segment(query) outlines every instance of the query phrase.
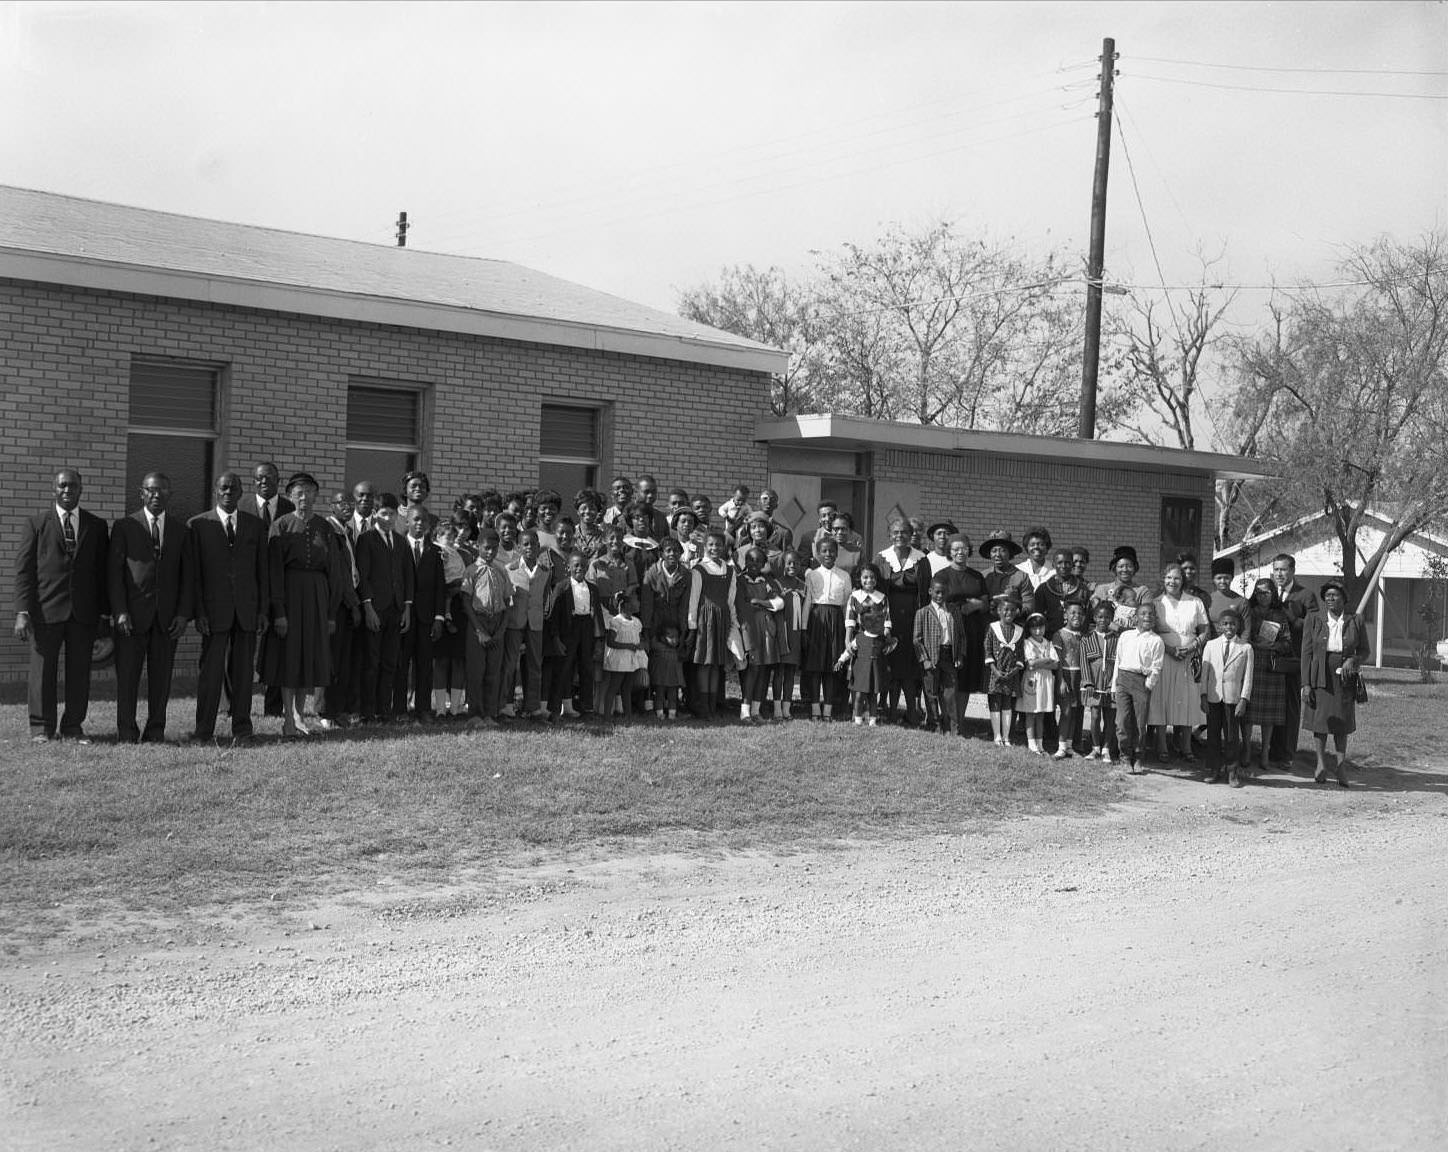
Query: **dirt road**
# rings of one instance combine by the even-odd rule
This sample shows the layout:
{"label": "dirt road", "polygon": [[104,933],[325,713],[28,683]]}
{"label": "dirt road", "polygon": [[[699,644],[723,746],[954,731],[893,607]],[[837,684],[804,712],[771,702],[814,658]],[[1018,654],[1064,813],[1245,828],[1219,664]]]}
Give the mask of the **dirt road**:
{"label": "dirt road", "polygon": [[1099,819],[1014,821],[984,833],[781,855],[640,856],[545,862],[423,894],[388,886],[342,905],[161,932],[152,943],[128,932],[0,961],[0,1143],[7,1149],[679,1149],[1441,1149],[1448,1146],[1448,869],[1448,775],[1368,773],[1369,787],[1345,793],[1277,779],[1238,792],[1166,776],[1146,777],[1127,806]]}

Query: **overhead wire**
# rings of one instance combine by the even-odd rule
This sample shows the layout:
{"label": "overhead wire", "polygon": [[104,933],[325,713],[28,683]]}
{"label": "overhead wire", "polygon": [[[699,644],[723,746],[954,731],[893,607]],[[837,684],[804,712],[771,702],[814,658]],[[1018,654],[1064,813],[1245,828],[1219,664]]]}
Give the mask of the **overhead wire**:
{"label": "overhead wire", "polygon": [[[1016,139],[1082,122],[1089,117],[1077,115],[1035,127],[984,139],[970,140],[951,147],[922,154],[910,154],[870,165],[839,172],[826,173],[788,184],[762,187],[731,196],[699,201],[672,204],[655,212],[641,214],[633,211],[603,222],[632,222],[729,203],[755,196],[779,193],[926,160],[1003,141]],[[502,244],[521,244],[549,238],[596,225],[588,222],[599,213],[589,213],[586,219],[579,219],[559,228],[533,234],[498,240]],[[780,173],[763,173],[747,179],[767,179]],[[804,165],[787,171],[811,170],[814,165]]]}
{"label": "overhead wire", "polygon": [[[564,209],[580,204],[594,203],[601,199],[627,197],[642,183],[663,174],[704,162],[713,162],[752,152],[764,152],[741,161],[747,167],[822,151],[844,148],[856,142],[978,112],[1073,89],[1093,81],[1086,79],[1063,84],[1052,82],[1023,93],[965,105],[935,116],[905,124],[887,124],[860,134],[841,134],[845,129],[958,100],[956,96],[943,97],[871,114],[841,124],[827,125],[782,137],[736,145],[696,159],[682,159],[635,170],[612,186],[578,185],[580,194],[519,208],[487,213],[489,225],[498,221]],[[832,135],[838,138],[799,148],[780,148],[787,145],[822,135]],[[1049,78],[1052,74],[1045,73],[1027,79]]]}
{"label": "overhead wire", "polygon": [[1448,100],[1448,94],[1391,92],[1370,92],[1358,90],[1334,90],[1287,88],[1229,84],[1154,75],[1132,71],[1131,76],[1135,79],[1224,90],[1301,95],[1398,98],[1409,99]]}
{"label": "overhead wire", "polygon": [[1293,73],[1407,76],[1448,76],[1448,71],[1383,69],[1307,67],[1250,65],[1142,56],[1132,55],[1133,60],[1151,63],[1242,71]]}

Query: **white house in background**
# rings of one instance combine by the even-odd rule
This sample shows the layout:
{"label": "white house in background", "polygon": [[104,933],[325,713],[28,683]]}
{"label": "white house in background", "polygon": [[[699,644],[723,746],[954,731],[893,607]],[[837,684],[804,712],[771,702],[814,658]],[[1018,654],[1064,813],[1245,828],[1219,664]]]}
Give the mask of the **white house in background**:
{"label": "white house in background", "polygon": [[[1448,537],[1427,530],[1411,535],[1390,554],[1380,576],[1376,595],[1370,600],[1365,615],[1374,632],[1373,657],[1377,665],[1413,662],[1415,645],[1426,635],[1427,627],[1418,612],[1430,596],[1438,597],[1439,620],[1429,641],[1436,643],[1448,638],[1448,592],[1425,577],[1430,559],[1448,562]],[[1295,556],[1298,581],[1314,589],[1329,578],[1342,576],[1342,547],[1325,513],[1318,513],[1264,533],[1216,553],[1216,557],[1231,557],[1237,564],[1236,586],[1245,592],[1258,577],[1270,575],[1272,558],[1282,552]],[[1368,570],[1368,557],[1373,556],[1391,527],[1392,520],[1369,509],[1358,537],[1360,573]]]}

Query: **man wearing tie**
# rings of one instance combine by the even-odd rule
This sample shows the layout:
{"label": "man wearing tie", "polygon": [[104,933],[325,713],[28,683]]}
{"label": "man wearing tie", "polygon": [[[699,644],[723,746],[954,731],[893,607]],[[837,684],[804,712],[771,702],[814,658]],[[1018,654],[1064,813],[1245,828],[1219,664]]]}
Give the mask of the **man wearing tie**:
{"label": "man wearing tie", "polygon": [[[78,470],[65,468],[54,477],[54,506],[26,521],[18,554],[14,586],[15,636],[33,647],[29,667],[29,711],[31,739],[39,744],[59,737],[89,744],[82,728],[88,708],[92,650],[102,619],[108,612],[106,569],[108,534],[104,520],[79,508],[83,480]],[[57,725],[58,666],[62,647],[66,653],[65,710]]]}
{"label": "man wearing tie", "polygon": [[401,640],[401,653],[394,697],[394,711],[400,717],[406,717],[410,670],[412,687],[414,718],[418,723],[430,723],[435,717],[432,699],[434,644],[442,635],[448,606],[441,553],[431,539],[432,516],[420,505],[412,505],[402,515],[406,542],[414,572],[414,595],[410,632]]}
{"label": "man wearing tie", "polygon": [[[294,505],[287,497],[279,494],[280,475],[277,465],[269,460],[256,465],[253,471],[254,493],[244,498],[240,503],[240,511],[261,520],[264,537],[269,537],[272,524],[284,514],[294,511]],[[281,689],[277,686],[267,685],[264,696],[264,713],[268,716],[282,716],[283,712]],[[260,675],[261,668],[259,663],[257,670]]]}
{"label": "man wearing tie", "polygon": [[363,651],[360,709],[362,723],[385,722],[392,718],[400,643],[410,630],[412,602],[414,597],[414,569],[406,541],[393,530],[398,507],[397,497],[384,492],[373,518],[373,527],[360,535],[356,548],[359,597],[364,618]]}
{"label": "man wearing tie", "polygon": [[253,734],[251,711],[253,670],[258,637],[265,632],[267,595],[267,536],[256,517],[240,515],[242,480],[235,472],[225,472],[215,480],[215,507],[189,520],[184,583],[187,595],[185,615],[193,617],[202,641],[193,742],[212,741],[224,683],[229,675],[231,736],[236,743],[249,743]]}
{"label": "man wearing tie", "polygon": [[[185,549],[185,526],[166,514],[170,493],[170,481],[164,473],[152,472],[144,478],[140,492],[142,509],[114,523],[109,542],[108,581],[116,638],[117,730],[121,743],[163,742],[176,643],[187,623],[182,585],[182,560]],[[144,731],[137,727],[137,703],[143,667],[148,675],[148,713]]]}

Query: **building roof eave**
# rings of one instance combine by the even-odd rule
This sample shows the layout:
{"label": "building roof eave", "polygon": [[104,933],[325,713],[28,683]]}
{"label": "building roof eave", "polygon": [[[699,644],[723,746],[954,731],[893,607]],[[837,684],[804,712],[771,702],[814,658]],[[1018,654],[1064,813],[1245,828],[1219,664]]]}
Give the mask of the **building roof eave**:
{"label": "building roof eave", "polygon": [[126,264],[61,254],[0,248],[0,278],[251,308],[256,309],[618,353],[775,374],[787,371],[789,353],[763,346],[748,347],[701,338],[411,300],[302,285],[292,285],[160,267]]}
{"label": "building roof eave", "polygon": [[1052,459],[1063,462],[1205,472],[1220,480],[1261,481],[1275,478],[1281,473],[1269,462],[1228,455],[1099,440],[1089,440],[909,424],[858,417],[823,414],[761,419],[755,426],[755,440],[773,444],[791,443],[844,450],[883,448],[952,453],[981,452]]}

